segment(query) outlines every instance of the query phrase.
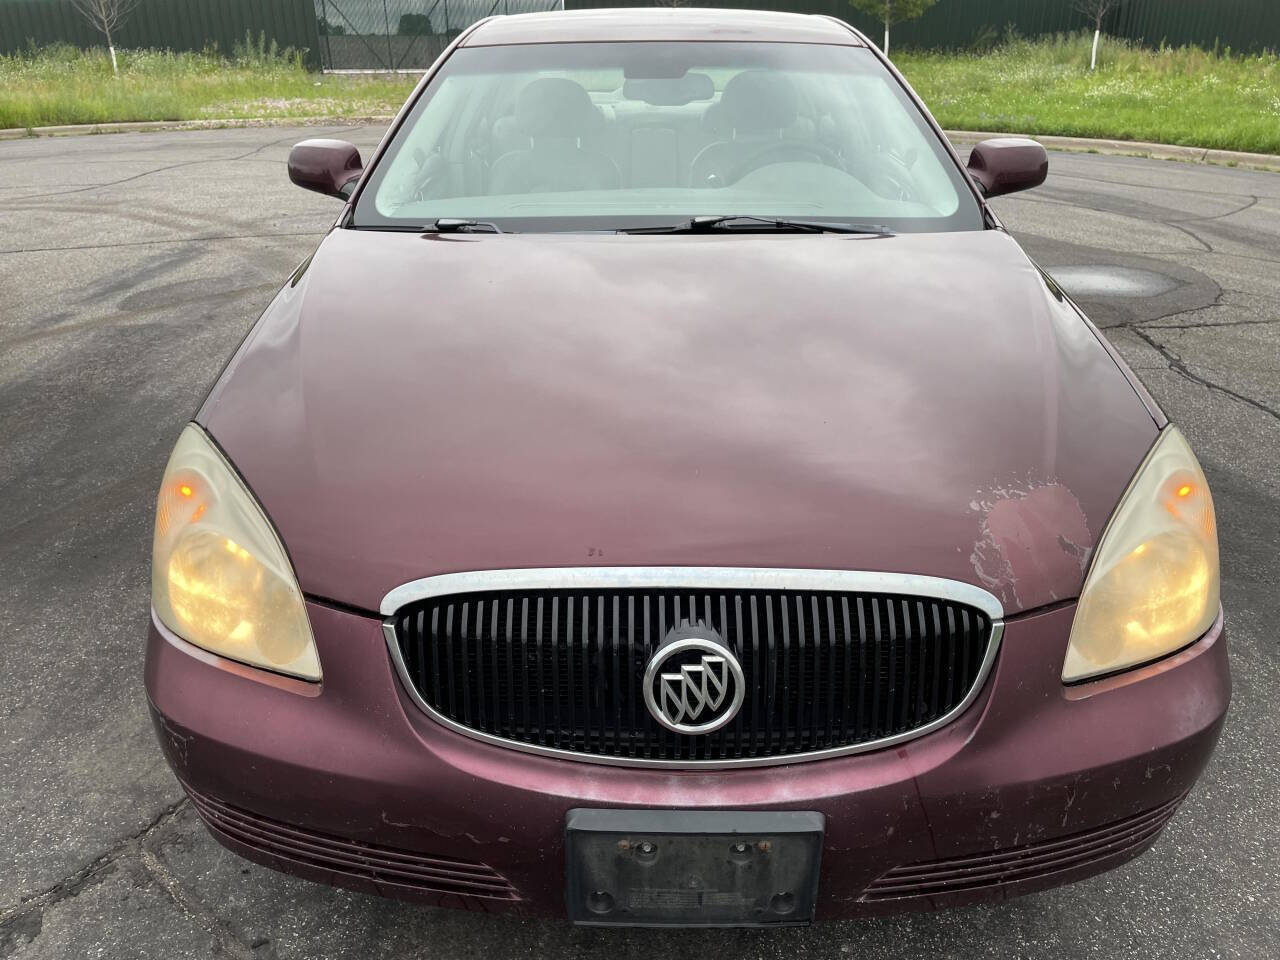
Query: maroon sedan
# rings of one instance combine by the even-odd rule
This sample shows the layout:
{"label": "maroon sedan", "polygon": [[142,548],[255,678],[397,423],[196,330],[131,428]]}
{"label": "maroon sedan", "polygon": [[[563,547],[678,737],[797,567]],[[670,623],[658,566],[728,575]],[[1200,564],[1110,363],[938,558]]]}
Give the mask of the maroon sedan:
{"label": "maroon sedan", "polygon": [[963,165],[904,80],[861,34],[831,18],[732,11],[632,10],[491,18],[462,33],[418,86],[367,166],[349,143],[299,143],[289,161],[294,182],[344,199],[337,223],[271,303],[176,443],[158,501],[146,687],[164,755],[217,840],[247,858],[306,878],[429,904],[536,912],[590,924],[765,925],[1002,899],[1106,871],[1149,848],[1201,773],[1218,737],[1230,694],[1213,502],[1190,446],[1076,307],[1004,231],[987,198],[1044,181],[1045,151],[1028,140],[987,141]]}

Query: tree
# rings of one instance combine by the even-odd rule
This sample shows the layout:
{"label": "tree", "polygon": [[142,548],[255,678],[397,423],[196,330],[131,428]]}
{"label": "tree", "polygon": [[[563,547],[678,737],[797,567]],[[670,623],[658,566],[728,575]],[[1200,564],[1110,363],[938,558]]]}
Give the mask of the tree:
{"label": "tree", "polygon": [[882,51],[888,56],[890,27],[895,24],[917,18],[934,5],[939,0],[849,0],[850,4],[857,10],[880,19],[884,26],[884,40]]}
{"label": "tree", "polygon": [[113,74],[118,75],[118,64],[112,34],[138,5],[141,0],[71,0],[72,5],[81,15],[85,17],[96,30],[105,36],[113,67]]}
{"label": "tree", "polygon": [[429,35],[434,32],[428,14],[407,13],[401,15],[398,23],[397,34],[404,36],[420,36]]}
{"label": "tree", "polygon": [[1088,17],[1095,27],[1092,49],[1090,71],[1096,70],[1097,54],[1103,21],[1106,16],[1114,9],[1123,4],[1124,0],[1076,0],[1074,6],[1076,11]]}

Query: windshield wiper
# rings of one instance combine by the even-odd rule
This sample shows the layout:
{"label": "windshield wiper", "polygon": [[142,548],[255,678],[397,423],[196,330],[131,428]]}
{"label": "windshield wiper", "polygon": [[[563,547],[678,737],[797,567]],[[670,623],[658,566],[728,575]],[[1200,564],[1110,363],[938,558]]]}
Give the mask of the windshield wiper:
{"label": "windshield wiper", "polygon": [[348,229],[382,232],[401,232],[421,234],[428,233],[476,232],[503,233],[511,231],[504,231],[494,223],[460,218],[441,218],[424,225],[420,223],[360,224],[347,224]]}
{"label": "windshield wiper", "polygon": [[479,232],[502,233],[505,232],[494,223],[461,218],[439,218],[431,225],[434,230],[441,233],[452,232]]}
{"label": "windshield wiper", "polygon": [[[888,237],[895,235],[895,231],[885,225],[871,224],[857,224],[797,219],[773,218],[750,215],[720,215],[716,216],[698,216],[675,224],[625,229],[617,231],[626,234],[677,234],[710,232],[718,230],[749,232],[754,229],[765,228],[782,232],[827,233],[854,234]],[[742,222],[742,227],[734,226]]]}

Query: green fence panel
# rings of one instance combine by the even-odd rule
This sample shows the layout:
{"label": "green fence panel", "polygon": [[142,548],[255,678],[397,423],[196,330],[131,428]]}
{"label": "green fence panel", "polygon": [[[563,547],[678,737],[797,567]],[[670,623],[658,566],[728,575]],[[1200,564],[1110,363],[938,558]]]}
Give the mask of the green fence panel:
{"label": "green fence panel", "polygon": [[[248,36],[274,41],[280,46],[306,50],[308,65],[319,66],[319,37],[318,24],[312,0],[143,0],[122,25],[115,38],[117,47],[145,47],[199,51],[212,46],[225,55]],[[0,0],[0,53],[13,53],[29,46],[64,42],[84,47],[105,45],[103,39],[67,0]]]}
{"label": "green fence panel", "polygon": [[1151,47],[1164,43],[1172,46],[1195,45],[1208,49],[1229,47],[1236,53],[1280,50],[1280,0],[1130,0],[1114,15],[1114,33]]}
{"label": "green fence panel", "polygon": [[0,52],[11,53],[25,48],[28,44],[43,45],[64,41],[81,47],[101,42],[100,35],[91,29],[70,5],[59,0],[0,0]]}
{"label": "green fence panel", "polygon": [[321,59],[326,69],[382,69],[421,70],[426,68],[461,30],[488,16],[552,10],[560,6],[560,0],[315,0],[316,14],[324,26],[321,32]]}
{"label": "green fence panel", "polygon": [[[1026,36],[1083,29],[1086,21],[1075,10],[1073,0],[941,0],[917,20],[896,24],[891,31],[891,47],[967,49],[980,40],[998,37],[1010,26]],[[884,27],[878,20],[856,10],[843,0],[724,0],[713,5],[733,8],[763,9],[831,15],[850,23],[879,44]],[[643,0],[565,0],[569,9],[656,5]],[[1263,4],[1272,0],[1256,0]],[[712,5],[699,3],[694,6]]]}
{"label": "green fence panel", "polygon": [[[1208,49],[1229,47],[1236,53],[1280,50],[1280,0],[1126,0],[1103,22],[1106,33],[1154,47],[1163,42],[1173,45],[1197,45]],[[894,26],[891,32],[892,47],[963,49],[1001,36],[1009,27],[1026,37],[1088,29],[1093,25],[1076,10],[1075,0],[941,0],[919,19]],[[715,3],[698,3],[693,5],[779,10],[832,15],[849,22],[878,43],[884,30],[878,21],[853,9],[845,0],[725,0]],[[655,5],[649,0],[565,0],[568,9]]]}
{"label": "green fence panel", "polygon": [[[143,0],[119,31],[117,46],[199,50],[213,46],[225,55],[248,34],[306,51],[308,65],[376,69],[425,66],[450,37],[484,15],[553,7],[558,0]],[[1280,0],[1126,0],[1106,19],[1105,32],[1150,46],[1191,44],[1241,53],[1280,49]],[[919,19],[893,27],[893,47],[962,49],[993,41],[1011,27],[1024,37],[1089,28],[1072,0],[941,0]],[[80,46],[102,45],[102,39],[75,10],[69,0],[0,0],[0,53],[12,53],[28,46],[64,42]],[[723,0],[717,5],[834,15],[849,21],[878,42],[883,28],[873,19],[852,9],[845,0]],[[564,0],[568,9],[628,5],[628,0]],[[632,5],[648,5],[655,0],[631,0]]]}

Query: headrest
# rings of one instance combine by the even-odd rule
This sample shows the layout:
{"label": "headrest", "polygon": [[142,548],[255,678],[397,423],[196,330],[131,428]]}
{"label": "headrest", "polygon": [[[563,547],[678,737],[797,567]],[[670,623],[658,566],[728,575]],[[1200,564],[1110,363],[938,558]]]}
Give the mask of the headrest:
{"label": "headrest", "polygon": [[724,135],[773,131],[789,127],[795,122],[798,110],[796,94],[790,80],[781,73],[765,70],[748,70],[735,75],[726,84],[718,104],[708,110],[708,121],[719,134]]}
{"label": "headrest", "polygon": [[576,82],[563,78],[548,77],[531,81],[521,92],[517,100],[515,114],[518,126],[528,137],[577,137],[589,131],[600,118],[586,90]]}

